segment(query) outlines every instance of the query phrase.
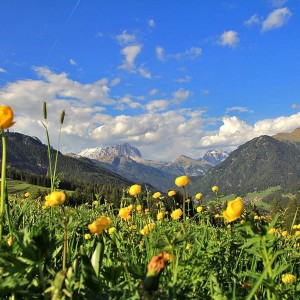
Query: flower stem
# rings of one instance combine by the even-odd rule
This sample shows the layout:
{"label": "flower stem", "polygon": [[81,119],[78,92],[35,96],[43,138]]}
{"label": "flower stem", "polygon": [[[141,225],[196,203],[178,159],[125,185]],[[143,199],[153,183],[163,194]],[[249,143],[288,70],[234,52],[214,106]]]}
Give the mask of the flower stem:
{"label": "flower stem", "polygon": [[63,246],[63,263],[62,270],[65,271],[66,271],[66,264],[68,248],[68,234],[67,223],[67,219],[66,212],[63,206],[62,205],[62,209],[64,216],[63,221],[64,229]]}
{"label": "flower stem", "polygon": [[6,192],[5,188],[6,182],[6,150],[7,152],[6,139],[5,134],[3,129],[1,127],[2,141],[2,161],[1,180],[1,187],[0,206],[0,242],[2,241],[3,229],[4,214],[5,208],[5,202]]}

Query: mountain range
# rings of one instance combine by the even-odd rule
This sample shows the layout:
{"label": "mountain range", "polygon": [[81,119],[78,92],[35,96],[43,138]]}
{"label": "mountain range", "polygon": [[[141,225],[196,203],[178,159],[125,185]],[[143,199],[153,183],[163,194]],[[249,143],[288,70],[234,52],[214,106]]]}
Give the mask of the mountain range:
{"label": "mountain range", "polygon": [[120,175],[133,181],[146,184],[147,183],[153,186],[157,189],[163,191],[170,189],[174,187],[174,181],[176,177],[184,174],[190,176],[195,176],[204,175],[210,168],[226,159],[229,156],[227,152],[220,150],[211,150],[206,152],[203,156],[198,159],[193,159],[186,156],[182,155],[172,162],[165,162],[143,159],[141,153],[137,148],[133,147],[127,143],[126,144],[102,148],[98,147],[85,149],[77,153],[77,157],[85,157],[93,160],[95,164],[103,166]]}
{"label": "mountain range", "polygon": [[[183,155],[171,162],[161,162],[144,159],[138,149],[127,144],[104,148],[86,149],[76,154],[63,155],[59,151],[58,158],[58,172],[66,179],[101,185],[111,184],[120,187],[128,186],[134,183],[144,184],[153,190],[159,190],[164,193],[170,188],[175,188],[174,183],[175,177],[185,174],[190,176],[191,182],[187,189],[191,194],[200,192],[207,196],[212,195],[211,189],[212,185],[218,185],[220,193],[225,195],[233,193],[242,196],[249,192],[263,190],[272,186],[286,186],[299,184],[300,180],[300,128],[290,133],[281,133],[274,136],[262,136],[255,138],[240,146],[229,154],[220,150],[210,151],[196,160]],[[47,147],[36,138],[17,133],[10,132],[6,134],[8,147],[7,158],[9,168],[15,168],[27,172],[45,176],[48,171],[48,164]],[[52,149],[52,157],[57,151]]]}

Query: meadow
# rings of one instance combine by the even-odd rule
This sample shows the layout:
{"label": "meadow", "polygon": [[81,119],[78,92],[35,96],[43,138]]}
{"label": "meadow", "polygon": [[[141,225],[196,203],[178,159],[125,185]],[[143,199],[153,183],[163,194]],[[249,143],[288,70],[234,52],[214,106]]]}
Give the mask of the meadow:
{"label": "meadow", "polygon": [[[11,107],[0,107],[0,121],[3,148],[2,159],[0,210],[0,299],[192,299],[300,299],[299,265],[300,251],[300,224],[296,224],[297,208],[294,212],[294,218],[287,228],[280,213],[271,215],[265,206],[259,206],[234,195],[227,198],[221,194],[222,187],[213,186],[210,195],[206,195],[210,200],[204,202],[200,186],[198,195],[188,195],[189,178],[184,175],[177,177],[174,183],[174,190],[156,192],[145,190],[138,184],[125,188],[118,207],[108,201],[102,203],[97,199],[90,203],[76,205],[69,200],[70,192],[59,190],[59,179],[56,173],[57,156],[51,157],[48,130],[45,122],[49,153],[49,170],[51,185],[44,195],[38,196],[36,187],[6,180],[6,158],[5,129],[13,125],[13,113]],[[46,103],[44,105],[44,118],[47,119]],[[62,126],[64,117],[63,111],[60,122]]]}

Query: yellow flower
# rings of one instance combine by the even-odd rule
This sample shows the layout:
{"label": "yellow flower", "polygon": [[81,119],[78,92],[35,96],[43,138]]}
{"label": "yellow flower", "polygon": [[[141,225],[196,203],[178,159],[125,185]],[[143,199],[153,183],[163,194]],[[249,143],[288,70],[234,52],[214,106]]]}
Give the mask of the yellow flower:
{"label": "yellow flower", "polygon": [[137,211],[141,211],[142,209],[142,205],[138,205],[136,208]]}
{"label": "yellow flower", "polygon": [[144,228],[139,232],[143,235],[148,235],[150,231],[154,230],[155,225],[152,223],[145,225]]}
{"label": "yellow flower", "polygon": [[152,197],[155,199],[157,199],[161,197],[161,193],[159,192],[155,192],[157,193],[154,193]]}
{"label": "yellow flower", "polygon": [[10,247],[11,246],[13,242],[13,238],[14,237],[10,236],[7,241],[7,243]]}
{"label": "yellow flower", "polygon": [[288,235],[288,231],[286,230],[284,232],[283,230],[281,234],[283,235],[281,236],[287,236]]}
{"label": "yellow flower", "polygon": [[45,197],[46,201],[45,206],[52,207],[58,206],[63,204],[65,202],[66,196],[64,192],[55,191]]}
{"label": "yellow flower", "polygon": [[137,184],[135,184],[131,186],[129,190],[129,194],[132,196],[135,196],[141,193],[141,186]]}
{"label": "yellow flower", "polygon": [[187,176],[183,175],[184,176],[180,176],[175,179],[175,182],[176,186],[181,187],[183,187],[189,183],[189,178]]}
{"label": "yellow flower", "polygon": [[178,220],[183,214],[182,210],[180,208],[175,210],[171,213],[171,218],[175,220]]}
{"label": "yellow flower", "polygon": [[2,130],[6,129],[10,127],[14,124],[13,120],[14,118],[14,114],[12,108],[9,106],[0,106],[0,127]]}
{"label": "yellow flower", "polygon": [[203,211],[203,207],[202,206],[198,206],[196,209],[198,213],[202,212]]}
{"label": "yellow flower", "polygon": [[203,196],[202,193],[197,193],[195,196],[196,199],[200,200],[202,197]]}
{"label": "yellow flower", "polygon": [[136,225],[132,225],[128,228],[131,230],[136,230],[137,228],[137,226]]}
{"label": "yellow flower", "polygon": [[69,214],[72,215],[76,212],[73,210],[69,210]]}
{"label": "yellow flower", "polygon": [[88,225],[88,227],[91,233],[96,234],[102,234],[104,230],[108,228],[111,224],[112,222],[110,218],[105,216],[101,216],[101,217],[92,223]]}
{"label": "yellow flower", "polygon": [[292,229],[297,229],[298,227],[298,225],[294,225],[293,224]]}
{"label": "yellow flower", "polygon": [[30,197],[30,193],[28,192],[27,191],[24,195],[25,199],[26,198]]}
{"label": "yellow flower", "polygon": [[218,186],[217,187],[216,185],[212,187],[212,191],[216,193],[217,193],[219,189]]}
{"label": "yellow flower", "polygon": [[99,201],[95,200],[92,202],[93,207],[94,206],[98,206],[99,205]]}
{"label": "yellow flower", "polygon": [[157,215],[157,220],[159,221],[163,219],[164,217],[164,212],[159,212]]}
{"label": "yellow flower", "polygon": [[190,250],[192,248],[192,244],[188,243],[186,246],[186,250]]}
{"label": "yellow flower", "polygon": [[283,274],[282,277],[282,282],[285,284],[294,283],[296,281],[296,277],[294,275],[290,274]]}
{"label": "yellow flower", "polygon": [[144,212],[146,213],[144,214],[149,214],[149,209],[147,207]]}
{"label": "yellow flower", "polygon": [[132,211],[132,209],[129,205],[128,207],[121,208],[119,211],[119,216],[123,219],[127,220],[131,220],[131,215],[130,215]]}
{"label": "yellow flower", "polygon": [[108,229],[108,233],[111,235],[116,232],[116,228],[114,227],[112,227]]}
{"label": "yellow flower", "polygon": [[270,228],[272,229],[269,229],[268,233],[271,234],[272,234],[276,233],[276,229],[274,228]]}
{"label": "yellow flower", "polygon": [[300,224],[298,224],[297,227],[297,229],[300,229]]}
{"label": "yellow flower", "polygon": [[257,215],[255,215],[254,218],[254,220],[259,220],[261,218]]}
{"label": "yellow flower", "polygon": [[237,219],[242,215],[244,209],[244,205],[242,199],[239,197],[235,198],[237,199],[228,202],[227,207],[225,211],[223,211],[223,215],[225,219],[229,222],[235,221]]}
{"label": "yellow flower", "polygon": [[84,240],[85,239],[87,240],[91,238],[91,235],[88,233],[87,232],[84,236]]}
{"label": "yellow flower", "polygon": [[300,231],[296,230],[298,231],[295,231],[295,235],[298,236],[300,235]]}
{"label": "yellow flower", "polygon": [[176,193],[174,190],[170,190],[168,193],[168,196],[171,197],[177,194]]}
{"label": "yellow flower", "polygon": [[188,199],[184,201],[187,203],[190,203],[190,199]]}

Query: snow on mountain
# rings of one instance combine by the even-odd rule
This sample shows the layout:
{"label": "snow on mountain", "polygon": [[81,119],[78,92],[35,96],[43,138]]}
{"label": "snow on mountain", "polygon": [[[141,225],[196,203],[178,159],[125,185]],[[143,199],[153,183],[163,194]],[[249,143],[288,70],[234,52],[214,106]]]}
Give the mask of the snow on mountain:
{"label": "snow on mountain", "polygon": [[208,162],[214,165],[216,165],[220,163],[226,159],[228,157],[229,153],[220,149],[216,149],[218,150],[210,150],[205,153],[201,158],[201,160]]}

